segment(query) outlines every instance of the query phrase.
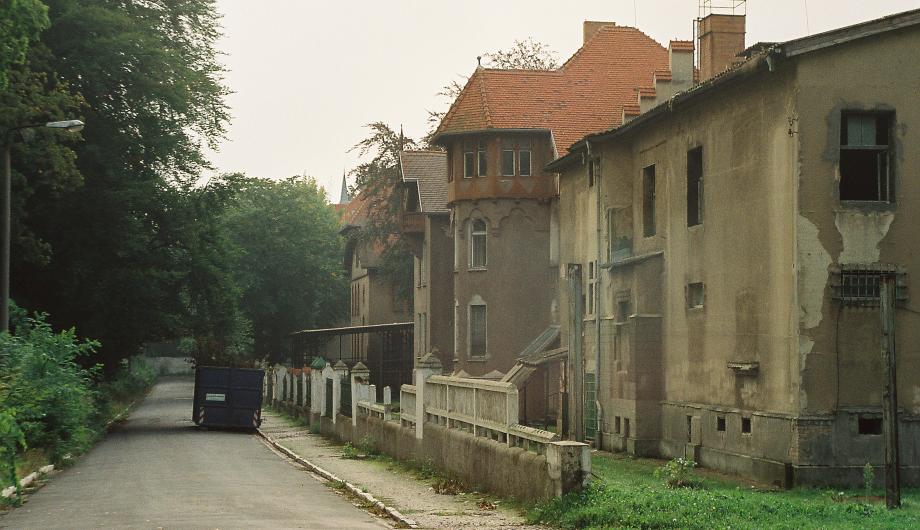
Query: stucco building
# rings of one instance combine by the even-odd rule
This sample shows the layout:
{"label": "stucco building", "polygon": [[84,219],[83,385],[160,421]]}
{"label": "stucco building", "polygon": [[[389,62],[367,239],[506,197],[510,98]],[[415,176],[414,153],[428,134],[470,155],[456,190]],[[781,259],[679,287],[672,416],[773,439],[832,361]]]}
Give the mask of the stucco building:
{"label": "stucco building", "polygon": [[[881,465],[884,455],[881,419],[883,383],[880,348],[879,278],[888,272],[897,276],[896,340],[903,477],[913,483],[920,481],[920,331],[915,278],[920,274],[916,230],[920,223],[920,106],[916,103],[920,77],[920,11],[913,11],[788,42],[764,44],[742,51],[744,18],[717,14],[701,21],[701,84],[651,105],[651,91],[637,90],[638,106],[622,126],[583,138],[545,170],[560,172],[559,303],[563,341],[572,359],[583,355],[587,380],[598,384],[596,417],[572,417],[574,431],[597,429],[598,445],[639,455],[688,456],[705,465],[778,483],[859,482],[864,464]],[[587,411],[585,393],[572,396],[571,407]]]}

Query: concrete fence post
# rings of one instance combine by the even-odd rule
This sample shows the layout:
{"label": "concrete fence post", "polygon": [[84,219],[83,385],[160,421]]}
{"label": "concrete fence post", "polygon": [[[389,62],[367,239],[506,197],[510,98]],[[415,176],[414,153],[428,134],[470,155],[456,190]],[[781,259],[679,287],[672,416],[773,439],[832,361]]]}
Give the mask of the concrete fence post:
{"label": "concrete fence post", "polygon": [[323,410],[323,397],[324,391],[322,369],[311,369],[311,405],[310,412],[316,414],[321,414]]}
{"label": "concrete fence post", "polygon": [[414,371],[415,375],[414,380],[416,388],[416,439],[423,439],[425,417],[425,398],[427,379],[433,375],[441,375],[443,370],[440,360],[430,352],[419,360]]}
{"label": "concrete fence post", "polygon": [[572,441],[558,441],[547,444],[546,451],[547,471],[553,487],[553,494],[558,497],[570,492],[579,490],[586,486],[590,478],[591,470],[590,446],[584,443]]}
{"label": "concrete fence post", "polygon": [[343,378],[348,377],[348,367],[343,361],[339,360],[333,367],[334,374],[333,379],[333,399],[332,414],[333,424],[337,423],[337,416],[339,415],[341,408],[341,383]]}
{"label": "concrete fence post", "polygon": [[352,404],[352,425],[357,426],[358,410],[358,405],[359,401],[367,400],[368,392],[368,383],[370,375],[369,369],[362,363],[358,362],[353,367],[350,374],[351,380]]}

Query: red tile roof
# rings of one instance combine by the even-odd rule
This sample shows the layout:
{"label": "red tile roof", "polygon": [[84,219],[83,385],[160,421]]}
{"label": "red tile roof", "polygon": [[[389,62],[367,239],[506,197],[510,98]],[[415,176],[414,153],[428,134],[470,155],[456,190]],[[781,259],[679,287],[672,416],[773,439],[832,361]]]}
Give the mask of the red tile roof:
{"label": "red tile roof", "polygon": [[587,134],[612,128],[621,125],[623,107],[636,103],[636,88],[650,85],[656,72],[669,71],[668,50],[636,28],[609,25],[602,27],[560,69],[549,71],[510,70],[477,68],[439,126],[435,138],[445,134],[490,129],[548,129],[552,131],[559,156],[564,155],[570,146]]}

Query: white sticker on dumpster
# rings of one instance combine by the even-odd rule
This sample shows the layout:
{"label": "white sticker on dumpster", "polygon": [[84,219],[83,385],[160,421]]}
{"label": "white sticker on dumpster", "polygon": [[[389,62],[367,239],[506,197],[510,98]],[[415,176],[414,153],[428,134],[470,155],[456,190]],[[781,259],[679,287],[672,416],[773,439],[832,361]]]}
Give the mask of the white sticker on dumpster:
{"label": "white sticker on dumpster", "polygon": [[213,393],[207,393],[206,396],[206,401],[217,401],[222,402],[226,401],[226,396],[225,394]]}

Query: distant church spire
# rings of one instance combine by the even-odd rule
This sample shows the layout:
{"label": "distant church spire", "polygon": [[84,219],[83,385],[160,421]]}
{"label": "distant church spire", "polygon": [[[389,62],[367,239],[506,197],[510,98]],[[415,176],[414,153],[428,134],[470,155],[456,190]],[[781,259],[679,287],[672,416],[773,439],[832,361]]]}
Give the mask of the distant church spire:
{"label": "distant church spire", "polygon": [[352,197],[348,189],[346,178],[346,174],[343,170],[342,182],[340,194],[340,199],[339,204],[345,204],[351,201]]}

